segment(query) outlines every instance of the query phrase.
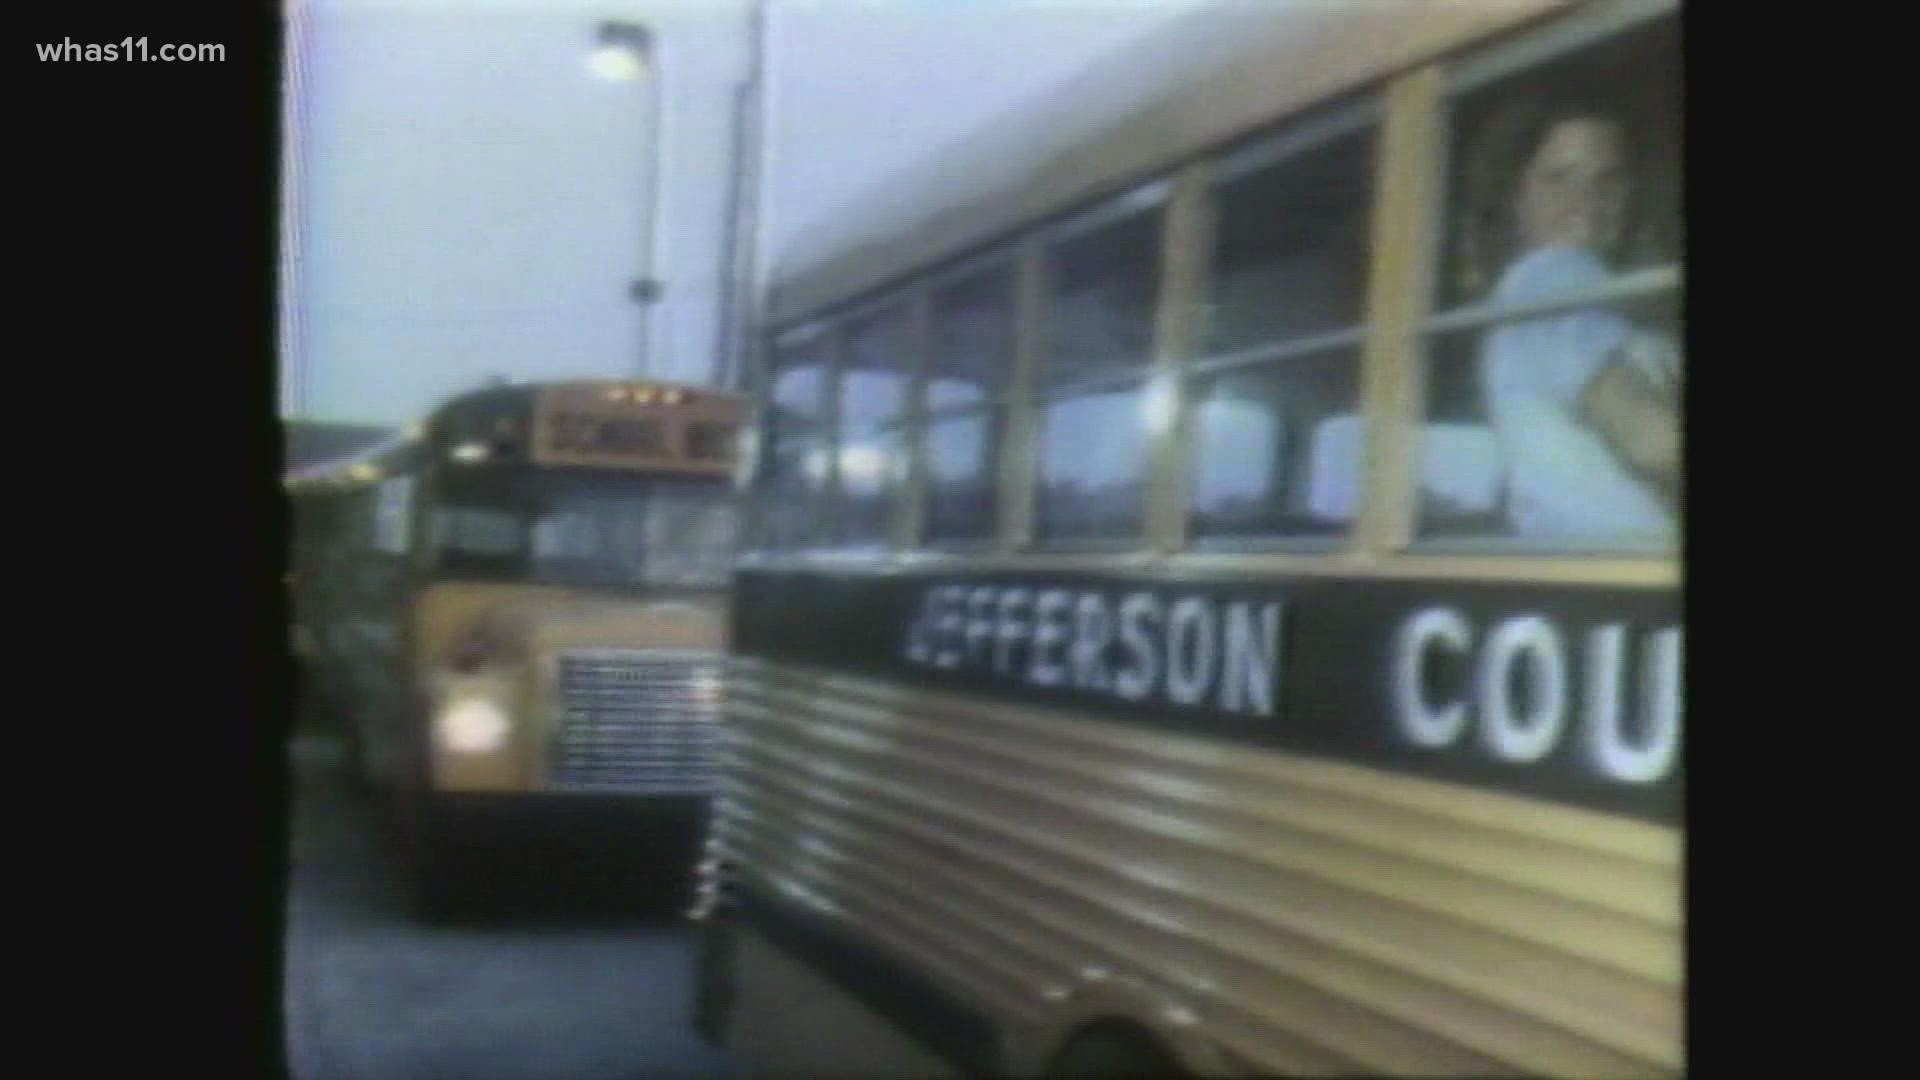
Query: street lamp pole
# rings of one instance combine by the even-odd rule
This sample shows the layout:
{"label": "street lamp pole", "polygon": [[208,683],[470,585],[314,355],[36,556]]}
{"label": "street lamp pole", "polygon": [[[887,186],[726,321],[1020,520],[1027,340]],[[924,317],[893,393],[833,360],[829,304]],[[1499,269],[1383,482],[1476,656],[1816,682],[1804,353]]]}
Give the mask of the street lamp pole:
{"label": "street lamp pole", "polygon": [[644,82],[647,95],[646,190],[644,198],[641,276],[631,283],[628,294],[641,308],[639,360],[637,374],[645,377],[652,365],[653,312],[664,291],[657,268],[659,190],[661,174],[663,107],[657,43],[651,30],[639,24],[615,21],[601,22],[597,35],[599,46],[590,64],[597,75],[615,80]]}
{"label": "street lamp pole", "polygon": [[766,0],[752,0],[748,15],[748,55],[745,77],[737,84],[734,105],[734,143],[729,195],[723,224],[724,248],[713,378],[714,384],[727,389],[739,389],[745,372],[755,294],[758,284],[757,259],[765,135],[765,76]]}

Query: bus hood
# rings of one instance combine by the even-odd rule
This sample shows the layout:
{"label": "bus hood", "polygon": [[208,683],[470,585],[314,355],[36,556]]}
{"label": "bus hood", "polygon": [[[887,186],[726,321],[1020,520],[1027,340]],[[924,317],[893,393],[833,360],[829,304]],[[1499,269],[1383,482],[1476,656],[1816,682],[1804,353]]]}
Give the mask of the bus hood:
{"label": "bus hood", "polygon": [[445,583],[429,588],[417,608],[416,646],[423,670],[466,670],[527,662],[565,652],[590,649],[723,651],[728,643],[725,594],[623,597],[543,586],[466,583]]}

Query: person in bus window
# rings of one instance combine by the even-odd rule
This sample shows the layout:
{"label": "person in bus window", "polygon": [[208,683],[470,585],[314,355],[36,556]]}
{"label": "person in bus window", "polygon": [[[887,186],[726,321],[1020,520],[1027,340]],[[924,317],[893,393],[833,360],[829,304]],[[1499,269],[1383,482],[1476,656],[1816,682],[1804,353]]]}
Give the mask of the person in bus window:
{"label": "person in bus window", "polygon": [[[1508,474],[1508,514],[1520,536],[1549,538],[1642,537],[1669,539],[1676,523],[1664,492],[1673,490],[1679,472],[1678,352],[1667,339],[1638,328],[1625,316],[1597,304],[1519,320],[1490,330],[1482,344],[1482,370],[1489,417],[1501,446]],[[1609,260],[1624,236],[1631,181],[1625,125],[1596,109],[1539,110],[1518,123],[1518,171],[1510,204],[1511,257],[1493,290],[1495,306],[1523,305],[1603,285],[1610,277]]]}

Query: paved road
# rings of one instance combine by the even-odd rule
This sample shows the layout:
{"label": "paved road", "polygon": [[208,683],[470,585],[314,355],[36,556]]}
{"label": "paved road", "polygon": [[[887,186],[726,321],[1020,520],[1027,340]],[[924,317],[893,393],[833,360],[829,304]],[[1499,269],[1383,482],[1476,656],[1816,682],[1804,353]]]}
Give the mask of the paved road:
{"label": "paved road", "polygon": [[406,911],[403,878],[368,808],[346,789],[339,748],[322,738],[296,741],[293,866],[287,925],[286,996],[288,1050],[297,1080],[636,1080],[647,1077],[736,1077],[727,1059],[701,1043],[687,1022],[693,946],[670,901],[652,903],[652,914],[620,897],[566,894],[572,905],[541,905],[443,929],[420,924]]}

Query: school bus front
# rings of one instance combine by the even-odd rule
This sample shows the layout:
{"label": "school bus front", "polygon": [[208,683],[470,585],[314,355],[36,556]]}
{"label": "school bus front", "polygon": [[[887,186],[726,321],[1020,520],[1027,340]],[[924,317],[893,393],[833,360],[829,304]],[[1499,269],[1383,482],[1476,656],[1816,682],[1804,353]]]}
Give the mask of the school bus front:
{"label": "school bus front", "polygon": [[[584,838],[664,837],[668,854],[691,849],[710,792],[734,514],[729,437],[735,406],[724,396],[590,383],[476,395],[449,405],[431,423],[427,461],[404,496],[411,525],[408,583],[397,619],[391,672],[395,706],[365,710],[362,766],[375,785],[395,795],[428,907],[455,900],[468,875],[458,872],[522,836],[544,848]],[[637,834],[631,824],[666,827]]]}

